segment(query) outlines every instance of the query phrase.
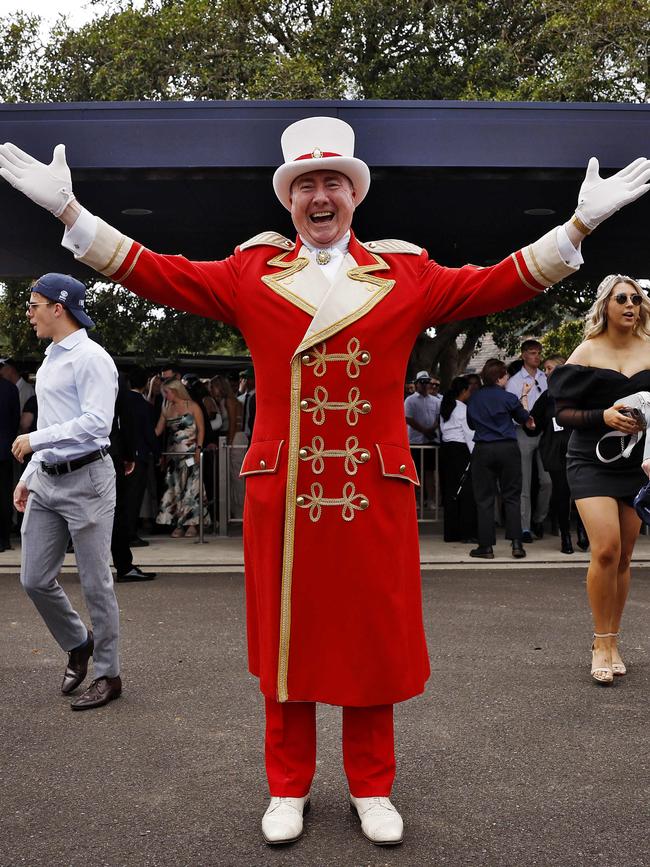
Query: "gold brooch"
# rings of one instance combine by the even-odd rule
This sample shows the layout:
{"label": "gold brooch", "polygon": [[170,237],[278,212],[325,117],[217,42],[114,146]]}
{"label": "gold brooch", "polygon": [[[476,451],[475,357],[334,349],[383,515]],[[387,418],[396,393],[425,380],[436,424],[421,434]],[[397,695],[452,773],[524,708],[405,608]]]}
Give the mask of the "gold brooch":
{"label": "gold brooch", "polygon": [[317,254],[316,259],[319,265],[326,265],[331,259],[331,254],[326,250],[319,250]]}
{"label": "gold brooch", "polygon": [[318,159],[322,158],[323,154],[322,150],[317,147],[312,150],[311,154],[312,158],[317,159]]}

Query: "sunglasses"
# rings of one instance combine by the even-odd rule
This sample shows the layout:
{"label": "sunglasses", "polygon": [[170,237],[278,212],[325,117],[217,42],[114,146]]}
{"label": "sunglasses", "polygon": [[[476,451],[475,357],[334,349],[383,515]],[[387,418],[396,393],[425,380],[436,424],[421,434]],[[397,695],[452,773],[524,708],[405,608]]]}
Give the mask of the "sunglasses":
{"label": "sunglasses", "polygon": [[36,307],[41,306],[53,306],[56,302],[42,302],[26,301],[26,309],[31,310]]}
{"label": "sunglasses", "polygon": [[613,297],[617,304],[622,305],[620,306],[627,304],[628,300],[635,306],[641,306],[643,298],[642,294],[636,293],[628,296],[626,293],[621,292],[613,296]]}

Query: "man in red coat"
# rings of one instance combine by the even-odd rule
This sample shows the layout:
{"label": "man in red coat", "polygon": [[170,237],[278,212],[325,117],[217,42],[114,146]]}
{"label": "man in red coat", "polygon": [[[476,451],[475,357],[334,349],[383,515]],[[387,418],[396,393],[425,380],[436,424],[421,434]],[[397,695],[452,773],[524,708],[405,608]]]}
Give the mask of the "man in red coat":
{"label": "man in red coat", "polygon": [[336,118],[308,118],[291,125],[281,137],[285,162],[274,175],[274,191],[291,213],[298,235],[295,241],[267,231],[242,244],[223,262],[198,262],[151,252],[87,212],[75,201],[63,146],[56,147],[53,162],[47,167],[12,145],[0,146],[0,175],[66,224],[63,245],[102,274],[151,300],[238,326],[252,352],[259,398],[253,439],[241,469],[247,481],[244,521],[249,668],[259,679],[266,706],[266,764],[271,800],[261,825],[268,843],[288,843],[300,837],[316,763],[315,702],[323,702],[343,707],[343,757],[352,803],[367,837],[379,846],[402,842],[403,820],[389,799],[394,776],[393,704],[421,693],[430,674],[422,618],[417,525],[412,485],[417,484],[402,410],[404,373],[415,337],[428,326],[499,311],[527,300],[579,267],[581,239],[611,213],[648,190],[650,161],[639,159],[610,179],[600,179],[597,161],[591,160],[574,217],[567,223],[492,267],[443,268],[414,244],[394,239],[361,243],[351,230],[352,215],[369,190],[368,166],[353,156],[354,132]]}

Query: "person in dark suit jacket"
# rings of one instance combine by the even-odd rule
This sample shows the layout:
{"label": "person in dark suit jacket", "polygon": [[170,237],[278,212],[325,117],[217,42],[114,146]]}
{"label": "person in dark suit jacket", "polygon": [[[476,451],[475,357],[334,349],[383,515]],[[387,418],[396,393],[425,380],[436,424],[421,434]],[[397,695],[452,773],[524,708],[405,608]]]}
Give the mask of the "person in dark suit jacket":
{"label": "person in dark suit jacket", "polygon": [[128,511],[128,477],[134,472],[136,443],[134,421],[130,408],[128,381],[124,373],[119,375],[115,412],[110,437],[110,453],[115,467],[116,477],[116,499],[115,514],[111,542],[111,551],[116,572],[115,582],[151,580],[156,576],[156,572],[145,572],[133,564],[133,558],[129,542]]}
{"label": "person in dark suit jacket", "polygon": [[147,474],[151,456],[157,461],[160,455],[160,442],[155,433],[155,418],[153,405],[148,402],[143,393],[147,383],[147,374],[142,367],[133,367],[128,376],[130,388],[127,394],[128,411],[132,420],[135,446],[134,457],[135,464],[133,472],[126,476],[127,506],[127,518],[130,547],[148,546],[148,542],[138,536],[138,519],[147,482]]}
{"label": "person in dark suit jacket", "polygon": [[10,537],[12,514],[13,472],[13,459],[11,449],[12,444],[17,435],[20,419],[20,409],[19,392],[14,384],[0,377],[0,552],[11,548]]}

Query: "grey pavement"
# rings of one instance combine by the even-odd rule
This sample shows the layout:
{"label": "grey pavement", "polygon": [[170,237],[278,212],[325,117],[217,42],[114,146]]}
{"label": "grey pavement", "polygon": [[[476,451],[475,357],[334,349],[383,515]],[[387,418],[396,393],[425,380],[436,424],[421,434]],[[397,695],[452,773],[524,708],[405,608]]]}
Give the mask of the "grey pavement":
{"label": "grey pavement", "polygon": [[[468,553],[474,545],[458,543],[445,543],[441,537],[442,528],[440,524],[424,524],[420,533],[421,566],[424,571],[441,568],[450,569],[456,568],[489,569],[502,565],[527,571],[533,568],[586,567],[589,561],[589,553],[580,551],[576,546],[573,556],[560,553],[560,537],[547,534],[543,539],[525,546],[528,557],[522,561],[513,561],[509,543],[499,537],[494,549],[495,561],[487,561],[471,558]],[[161,571],[223,571],[236,572],[243,571],[243,549],[241,536],[221,537],[206,533],[203,545],[194,539],[173,539],[168,535],[144,535],[150,546],[133,549],[134,562],[141,566],[153,567]],[[12,536],[12,550],[0,552],[0,575],[20,569],[20,541]],[[635,548],[634,561],[637,565],[650,565],[650,536],[640,535]],[[74,554],[65,556],[63,572],[76,572]]]}
{"label": "grey pavement", "polygon": [[[584,567],[551,560],[553,542],[533,543],[525,563],[441,563],[423,572],[423,600],[433,673],[424,695],[396,707],[398,777],[392,797],[406,819],[406,841],[397,849],[378,849],[363,838],[348,807],[340,754],[340,711],[329,706],[320,708],[318,770],[303,838],[292,847],[271,849],[263,843],[258,826],[267,801],[262,754],[262,704],[255,680],[246,672],[243,581],[240,571],[225,571],[226,550],[218,539],[199,547],[188,541],[163,540],[137,552],[139,562],[168,560],[156,582],[117,585],[122,621],[123,697],[105,708],[74,714],[58,691],[65,660],[19,586],[16,568],[7,563],[0,571],[1,770],[0,781],[0,865],[143,867],[235,865],[419,865],[539,867],[648,867],[649,795],[650,571],[643,563],[650,551],[642,537],[625,622],[624,656],[631,672],[608,689],[593,684],[589,676],[590,625],[584,591]],[[62,581],[75,602],[81,605],[77,574],[66,571]],[[423,561],[444,544],[424,539]],[[233,559],[241,549],[238,540],[225,540]],[[203,558],[222,565],[205,569]]]}

